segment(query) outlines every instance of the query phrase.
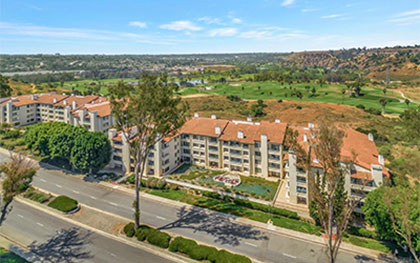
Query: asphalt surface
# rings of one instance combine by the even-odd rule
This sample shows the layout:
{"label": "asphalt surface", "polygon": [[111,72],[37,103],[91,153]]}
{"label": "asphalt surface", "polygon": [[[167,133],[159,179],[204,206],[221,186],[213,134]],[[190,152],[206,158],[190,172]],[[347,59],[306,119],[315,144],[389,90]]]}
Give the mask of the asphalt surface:
{"label": "asphalt surface", "polygon": [[[192,209],[180,208],[153,200],[142,198],[141,203],[141,222],[164,230],[216,246],[225,248],[241,254],[249,256],[264,262],[327,262],[325,254],[325,247],[316,243],[311,243],[280,234],[262,230],[255,227],[231,222],[230,218],[236,217],[203,209]],[[64,175],[59,172],[42,168],[34,179],[33,185],[54,193],[66,195],[90,206],[115,214],[131,219],[133,215],[132,203],[134,199],[132,195],[94,183],[86,182],[78,178],[68,175]],[[373,259],[347,252],[340,252],[338,262],[346,263],[359,262],[378,262]],[[0,153],[0,162],[7,160],[7,156]]]}
{"label": "asphalt surface", "polygon": [[148,262],[166,263],[173,262],[156,255],[144,251],[140,249],[90,231],[79,227],[53,216],[46,214],[39,210],[15,201],[12,204],[13,208],[0,228],[0,232],[16,241],[29,247],[31,251],[40,256],[43,256],[48,262],[64,262],[68,263],[79,262],[111,263],[116,262],[135,262],[150,263]]}

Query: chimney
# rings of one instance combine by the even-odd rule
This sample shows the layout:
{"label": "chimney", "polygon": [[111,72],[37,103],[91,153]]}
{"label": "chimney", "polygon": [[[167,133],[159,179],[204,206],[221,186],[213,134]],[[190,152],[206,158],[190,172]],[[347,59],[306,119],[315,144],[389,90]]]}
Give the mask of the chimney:
{"label": "chimney", "polygon": [[72,108],[73,110],[77,108],[77,104],[76,101],[73,101],[72,104]]}
{"label": "chimney", "polygon": [[216,126],[215,129],[215,133],[219,135],[221,134],[221,127],[220,126]]}
{"label": "chimney", "polygon": [[108,134],[108,136],[110,140],[116,136],[117,132],[117,130],[115,129],[109,129]]}
{"label": "chimney", "polygon": [[251,117],[247,117],[247,121],[250,122],[252,122],[252,118]]}
{"label": "chimney", "polygon": [[53,98],[53,102],[54,104],[57,103],[57,99],[55,98]]}
{"label": "chimney", "polygon": [[308,137],[306,133],[304,135],[304,142],[307,142],[308,141]]}
{"label": "chimney", "polygon": [[281,123],[281,120],[279,119],[275,119],[275,123]]}
{"label": "chimney", "polygon": [[314,124],[312,122],[308,122],[308,128],[314,128]]}
{"label": "chimney", "polygon": [[382,155],[378,155],[378,160],[379,164],[384,165],[384,157]]}
{"label": "chimney", "polygon": [[67,100],[64,100],[63,103],[66,107],[67,104]]}
{"label": "chimney", "polygon": [[373,142],[374,142],[374,137],[372,133],[369,133],[368,135],[368,139]]}
{"label": "chimney", "polygon": [[238,131],[237,136],[239,139],[243,139],[244,137],[244,132],[242,131]]}
{"label": "chimney", "polygon": [[38,95],[35,94],[31,96],[32,98],[32,100],[37,100],[38,99]]}
{"label": "chimney", "polygon": [[211,117],[211,119],[215,120],[216,118],[217,120],[217,116],[214,114],[212,114]]}
{"label": "chimney", "polygon": [[194,118],[199,118],[199,114],[198,113],[194,113]]}

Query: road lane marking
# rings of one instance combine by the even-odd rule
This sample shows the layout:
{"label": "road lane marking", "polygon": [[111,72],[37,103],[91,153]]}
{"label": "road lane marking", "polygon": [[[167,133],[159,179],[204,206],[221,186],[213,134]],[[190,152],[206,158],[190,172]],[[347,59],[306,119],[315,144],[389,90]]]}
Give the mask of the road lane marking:
{"label": "road lane marking", "polygon": [[62,188],[62,186],[58,184],[55,184],[56,187],[61,188]]}
{"label": "road lane marking", "polygon": [[93,196],[89,196],[91,199],[96,200],[97,198]]}
{"label": "road lane marking", "polygon": [[37,225],[42,226],[40,227],[44,227],[44,225],[38,222],[37,221]]}
{"label": "road lane marking", "polygon": [[166,218],[160,216],[156,216],[156,218],[162,220],[166,220]]}
{"label": "road lane marking", "polygon": [[80,194],[81,193],[75,190],[72,190],[72,192],[76,194]]}
{"label": "road lane marking", "polygon": [[20,214],[16,215],[21,218],[25,218]]}
{"label": "road lane marking", "polygon": [[295,256],[284,253],[282,253],[284,256],[289,257],[295,259],[297,258]]}
{"label": "road lane marking", "polygon": [[118,204],[112,202],[108,202],[109,204],[114,206],[118,206]]}
{"label": "road lane marking", "polygon": [[258,245],[248,242],[245,242],[245,244],[246,244],[253,247],[258,247]]}
{"label": "road lane marking", "polygon": [[40,180],[40,181],[45,183],[46,181],[47,180],[41,179]]}

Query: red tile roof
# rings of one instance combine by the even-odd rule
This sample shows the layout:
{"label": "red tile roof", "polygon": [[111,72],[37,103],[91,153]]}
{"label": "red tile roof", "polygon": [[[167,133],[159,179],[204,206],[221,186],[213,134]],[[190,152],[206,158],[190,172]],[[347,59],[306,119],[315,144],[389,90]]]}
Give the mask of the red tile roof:
{"label": "red tile roof", "polygon": [[221,135],[216,134],[216,127],[220,127],[222,132],[224,130],[229,121],[227,120],[215,119],[207,118],[203,118],[199,117],[201,118],[194,118],[188,119],[180,130],[180,133],[188,134],[192,134],[213,137],[218,137]]}

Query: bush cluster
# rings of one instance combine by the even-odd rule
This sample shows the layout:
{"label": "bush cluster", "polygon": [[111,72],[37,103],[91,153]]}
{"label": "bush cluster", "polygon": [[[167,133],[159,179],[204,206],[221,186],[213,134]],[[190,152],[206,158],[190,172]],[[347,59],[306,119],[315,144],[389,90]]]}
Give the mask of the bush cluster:
{"label": "bush cluster", "polygon": [[166,184],[166,182],[165,180],[154,177],[150,177],[146,180],[145,185],[147,188],[156,189],[164,189]]}
{"label": "bush cluster", "polygon": [[261,211],[278,215],[289,218],[298,220],[300,219],[297,213],[295,212],[284,209],[266,205],[250,201],[240,199],[236,198],[235,200],[234,198],[234,203],[237,205],[246,207],[252,209]]}
{"label": "bush cluster", "polygon": [[191,258],[195,260],[201,261],[206,260],[213,263],[250,263],[251,261],[249,258],[241,255],[234,254],[225,250],[218,251],[216,248],[203,245],[198,245],[195,240],[188,239],[181,237],[177,237],[170,243],[169,250],[172,252],[177,252],[182,253],[187,255]]}
{"label": "bush cluster", "polygon": [[25,191],[24,197],[33,201],[39,202],[40,203],[44,203],[48,201],[52,196],[49,194],[45,194],[35,190],[34,188],[30,187]]}
{"label": "bush cluster", "polygon": [[71,211],[76,209],[78,205],[78,202],[75,200],[66,196],[58,196],[52,201],[48,204],[48,206],[63,212],[67,213]]}
{"label": "bush cluster", "polygon": [[351,226],[347,228],[347,233],[358,236],[367,238],[376,239],[378,238],[377,234],[373,231],[372,231],[362,228]]}
{"label": "bush cluster", "polygon": [[229,252],[225,250],[217,250],[216,248],[203,245],[198,245],[196,241],[181,237],[177,237],[171,241],[171,236],[154,228],[144,225],[140,225],[136,233],[134,230],[134,223],[130,222],[124,228],[124,232],[128,237],[132,237],[135,235],[139,241],[145,241],[162,248],[169,248],[169,251],[177,253],[178,252],[186,255],[195,260],[201,261],[205,260],[212,263],[251,263],[251,260],[247,257]]}

